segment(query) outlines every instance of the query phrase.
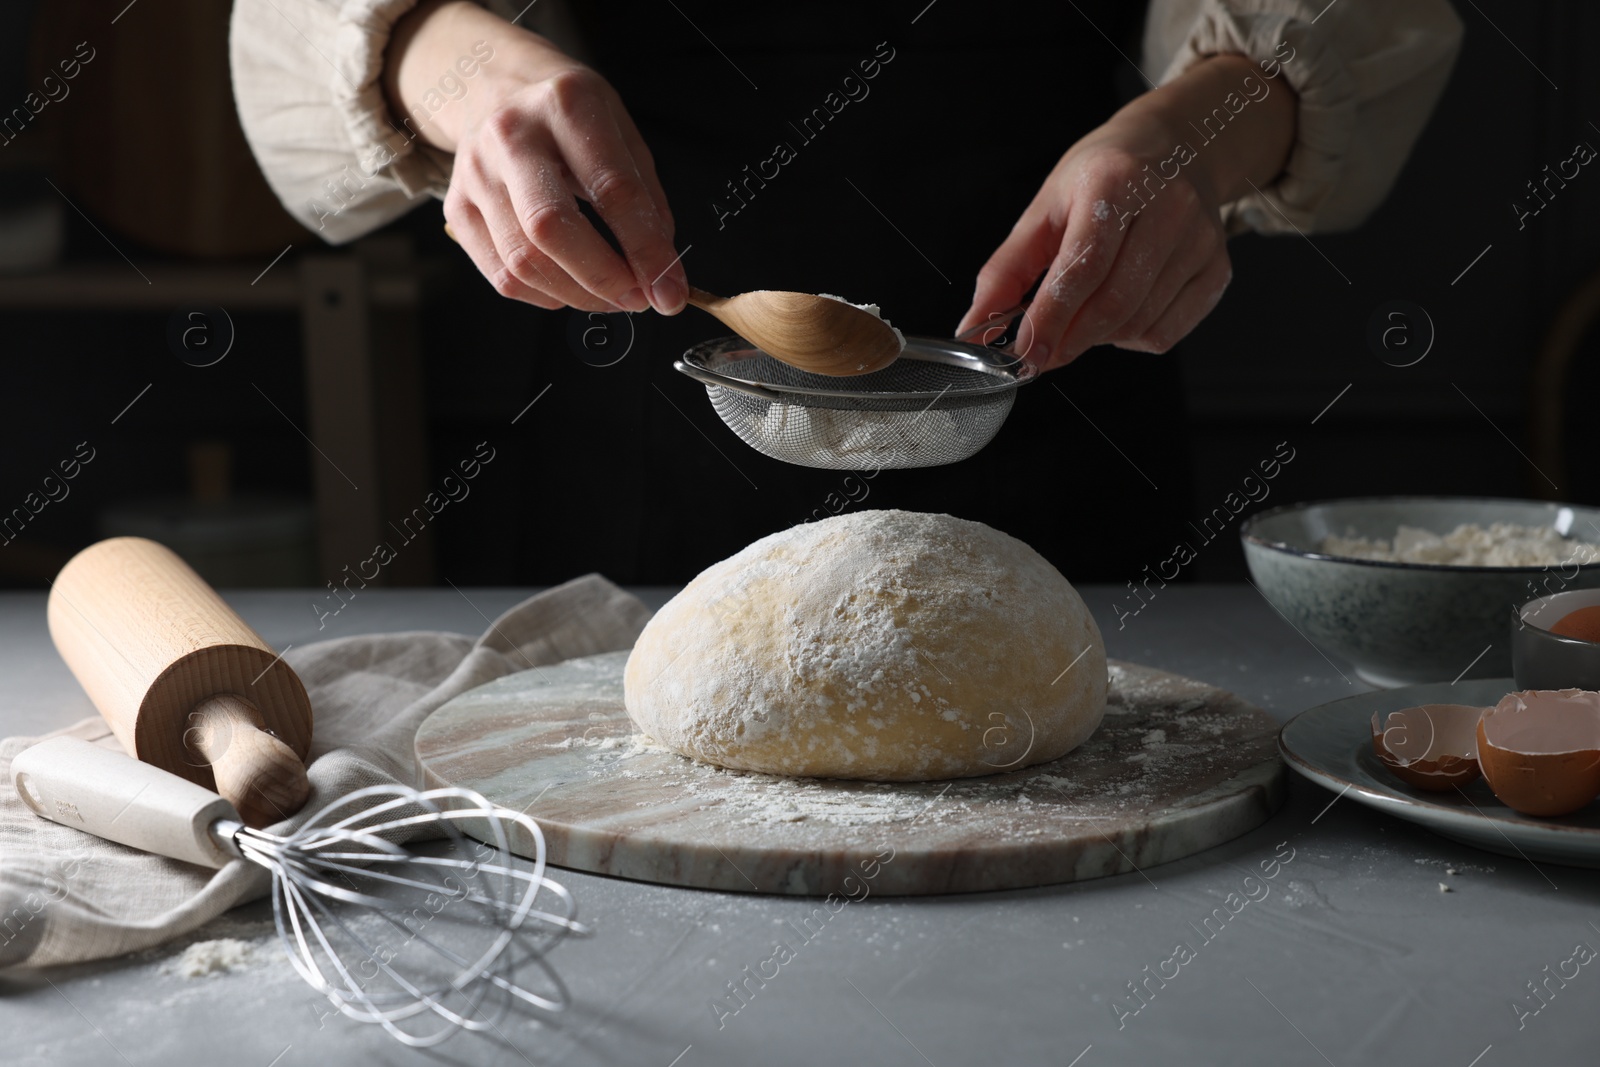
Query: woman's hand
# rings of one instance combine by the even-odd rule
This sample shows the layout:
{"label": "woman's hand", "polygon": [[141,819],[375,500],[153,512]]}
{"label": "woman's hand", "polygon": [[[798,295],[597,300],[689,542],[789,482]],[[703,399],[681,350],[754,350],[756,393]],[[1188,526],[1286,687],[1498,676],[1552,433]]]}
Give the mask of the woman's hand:
{"label": "woman's hand", "polygon": [[[551,309],[567,305],[587,311],[681,311],[688,285],[673,245],[674,224],[650,154],[615,90],[597,73],[565,55],[540,36],[511,25],[472,3],[435,1],[415,8],[397,24],[386,58],[385,85],[393,111],[430,143],[456,154],[444,211],[452,231],[479,269],[502,295]],[[484,41],[493,51],[471,80],[455,79],[466,90],[434,112],[418,106],[463,56],[482,54]],[[579,211],[575,197],[589,202],[616,237],[624,254],[619,256]]]}
{"label": "woman's hand", "polygon": [[[1217,304],[1232,275],[1219,207],[1279,174],[1293,141],[1296,101],[1286,83],[1267,80],[1250,60],[1228,55],[1204,60],[1176,80],[1137,99],[1072,147],[1061,159],[1012,231],[979,273],[973,302],[957,332],[976,327],[1018,303],[1036,281],[1042,281],[1017,333],[1016,351],[1043,371],[1067,364],[1091,346],[1107,343],[1139,351],[1164,352],[1194,328]],[[1228,118],[1209,142],[1196,129],[1215,107]]]}

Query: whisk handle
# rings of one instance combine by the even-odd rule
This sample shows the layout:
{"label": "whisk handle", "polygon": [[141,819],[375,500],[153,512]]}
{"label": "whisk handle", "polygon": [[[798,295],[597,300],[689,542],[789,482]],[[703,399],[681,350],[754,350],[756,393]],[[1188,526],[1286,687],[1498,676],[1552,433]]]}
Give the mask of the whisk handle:
{"label": "whisk handle", "polygon": [[219,819],[239,820],[234,807],[222,797],[185,779],[117,752],[76,738],[58,736],[35,745],[16,756],[11,763],[12,784],[23,803],[43,818],[148,852],[207,867],[221,868],[233,857],[211,833],[211,825]]}

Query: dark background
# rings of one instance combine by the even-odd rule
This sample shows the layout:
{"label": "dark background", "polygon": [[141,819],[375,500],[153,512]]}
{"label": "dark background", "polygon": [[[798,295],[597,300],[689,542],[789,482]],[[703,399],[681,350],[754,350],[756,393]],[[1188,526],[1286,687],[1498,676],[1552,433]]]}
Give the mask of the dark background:
{"label": "dark background", "polygon": [[[1296,451],[1261,506],[1328,497],[1396,493],[1526,496],[1600,503],[1587,403],[1599,375],[1593,345],[1580,344],[1568,376],[1537,378],[1553,320],[1597,268],[1600,179],[1585,169],[1520,233],[1511,206],[1542,167],[1568,158],[1577,140],[1600,146],[1600,98],[1589,70],[1600,14],[1584,4],[1483,2],[1457,6],[1467,34],[1451,83],[1390,198],[1358,232],[1233,240],[1234,282],[1218,310],[1168,357],[1097,350],[1025,390],[995,444],[963,465],[877,475],[861,505],[943,510],[989,522],[1034,544],[1075,581],[1130,581],[1286,440]],[[1137,57],[1137,5],[985,5],[982,19],[945,0],[911,26],[912,4],[806,8],[753,21],[749,5],[679,4],[727,55],[721,56],[669,5],[591,5],[594,62],[617,84],[659,159],[691,280],[717,291],[784,287],[878,301],[907,332],[948,335],[969,300],[973,276],[1061,152],[1140,86],[1089,18]],[[648,313],[608,327],[636,334],[625,359],[605,367],[578,338],[591,325],[580,312],[546,312],[500,300],[440,230],[440,206],[429,200],[380,236],[408,240],[426,283],[415,332],[423,377],[421,487],[430,488],[486,440],[497,457],[420,544],[433,565],[386,577],[463,585],[552,583],[595,569],[623,583],[677,583],[758,537],[813,516],[844,475],[789,467],[753,453],[717,420],[700,387],[669,367],[685,346],[725,331],[693,309],[669,322]],[[94,441],[96,460],[0,554],[0,585],[39,588],[69,554],[107,531],[107,509],[192,493],[189,456],[196,442],[222,442],[231,456],[233,495],[310,503],[318,454],[300,433],[309,424],[300,327],[295,313],[230,309],[237,335],[229,357],[211,368],[185,365],[167,343],[169,309],[107,312],[86,296],[80,307],[0,309],[6,417],[0,423],[0,514],[18,504],[80,440]],[[61,273],[86,265],[213,263],[255,274],[286,240],[190,255],[94,209],[120,184],[156,173],[164,190],[215,181],[183,161],[61,152],[58,126],[124,68],[96,58],[75,91],[0,153],[0,187],[7,212],[72,194]],[[722,230],[710,205],[722,187],[885,39],[897,50],[872,87]],[[1422,306],[1438,335],[1427,357],[1412,367],[1387,366],[1366,343],[1369,318],[1394,299]],[[32,3],[0,3],[0,111],[38,81],[25,58]],[[1231,536],[1206,547],[1184,577],[1215,581],[1245,574]],[[106,58],[135,18],[182,17],[180,0],[144,0],[95,42]],[[144,107],[149,136],[185,138],[183,97]],[[287,224],[294,247],[272,271],[291,271],[317,244]],[[315,586],[339,576],[324,558],[290,577]],[[383,513],[396,520],[421,500],[389,498]],[[148,383],[152,389],[112,427],[107,421]],[[148,62],[184,67],[180,47]]]}

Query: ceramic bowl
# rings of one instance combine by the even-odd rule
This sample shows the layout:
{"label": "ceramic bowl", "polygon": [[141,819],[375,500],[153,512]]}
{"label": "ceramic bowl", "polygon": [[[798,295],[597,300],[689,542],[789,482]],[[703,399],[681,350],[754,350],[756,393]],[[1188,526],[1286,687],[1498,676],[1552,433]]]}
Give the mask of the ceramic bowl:
{"label": "ceramic bowl", "polygon": [[1569,613],[1582,608],[1600,606],[1600,589],[1575,589],[1537,598],[1517,608],[1512,614],[1511,637],[1514,676],[1520,689],[1577,689],[1600,690],[1600,644],[1553,633],[1548,629]]}
{"label": "ceramic bowl", "polygon": [[1317,547],[1329,535],[1393,539],[1400,524],[1446,534],[1465,522],[1486,526],[1493,522],[1552,527],[1563,536],[1600,543],[1600,509],[1546,502],[1491,498],[1381,497],[1294,504],[1261,512],[1245,521],[1240,532],[1247,563],[1256,585],[1274,607],[1322,651],[1349,660],[1362,680],[1380,687],[1509,675],[1513,664],[1507,613],[1539,595],[1600,587],[1600,564],[1520,567],[1479,567],[1371,561],[1332,556]]}

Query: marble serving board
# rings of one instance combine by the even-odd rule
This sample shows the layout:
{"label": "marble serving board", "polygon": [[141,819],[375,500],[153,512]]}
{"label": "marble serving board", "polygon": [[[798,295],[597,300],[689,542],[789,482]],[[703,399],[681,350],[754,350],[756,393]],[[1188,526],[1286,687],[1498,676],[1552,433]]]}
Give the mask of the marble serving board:
{"label": "marble serving board", "polygon": [[[434,711],[418,732],[415,748],[428,786],[467,786],[505,807],[534,816],[546,837],[548,861],[556,866],[671,885],[800,895],[931,894],[1016,888],[1116,875],[1182,858],[1244,834],[1269,818],[1283,801],[1285,770],[1276,750],[1277,725],[1266,713],[1222,689],[1154,669],[1114,661],[1104,723],[1087,742],[1061,759],[1011,772],[928,783],[876,783],[794,778],[721,770],[653,745],[636,732],[624,709],[622,678],[627,652],[588,657],[511,675],[464,693]],[[514,852],[532,856],[532,837],[518,828]]]}

